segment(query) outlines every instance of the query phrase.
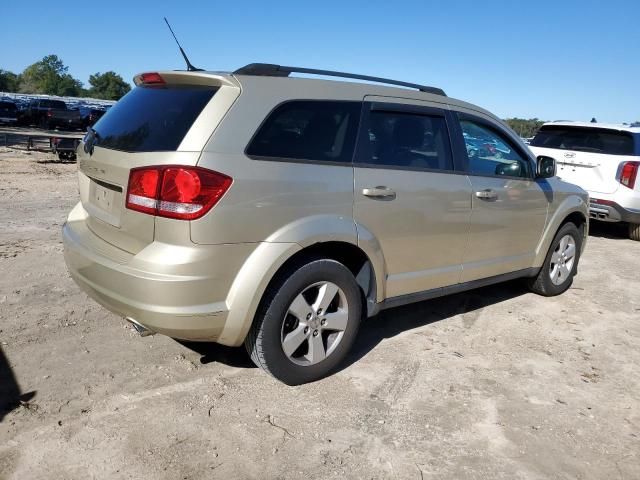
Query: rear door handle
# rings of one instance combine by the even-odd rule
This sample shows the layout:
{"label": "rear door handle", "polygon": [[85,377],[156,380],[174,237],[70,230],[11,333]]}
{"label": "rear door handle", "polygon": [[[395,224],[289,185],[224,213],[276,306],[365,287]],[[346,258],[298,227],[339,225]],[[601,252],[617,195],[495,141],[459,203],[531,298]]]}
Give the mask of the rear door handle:
{"label": "rear door handle", "polygon": [[486,189],[484,190],[475,192],[475,196],[480,199],[487,200],[494,200],[498,198],[498,193],[491,189]]}
{"label": "rear door handle", "polygon": [[378,186],[373,188],[365,188],[362,190],[362,194],[370,198],[377,199],[381,199],[392,200],[396,198],[396,192],[388,187],[382,186]]}

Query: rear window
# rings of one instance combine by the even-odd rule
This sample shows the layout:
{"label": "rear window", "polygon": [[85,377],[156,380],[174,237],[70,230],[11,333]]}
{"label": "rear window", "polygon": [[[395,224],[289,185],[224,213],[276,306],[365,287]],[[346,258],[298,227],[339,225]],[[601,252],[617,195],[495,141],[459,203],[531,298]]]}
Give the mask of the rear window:
{"label": "rear window", "polygon": [[66,110],[67,108],[65,102],[56,100],[41,100],[40,103],[40,107],[45,108],[57,109],[62,110]]}
{"label": "rear window", "polygon": [[186,86],[148,87],[140,86],[135,88],[120,100],[92,127],[98,133],[95,145],[106,148],[132,152],[175,151],[198,116],[217,91],[218,87]]}
{"label": "rear window", "polygon": [[17,108],[15,104],[11,102],[4,102],[0,101],[0,109],[9,110],[9,111],[13,111],[17,110]]}
{"label": "rear window", "polygon": [[531,142],[531,146],[568,150],[580,151],[614,155],[634,155],[634,146],[633,137],[630,133],[598,128],[573,127],[561,126],[543,126]]}
{"label": "rear window", "polygon": [[248,156],[288,159],[348,163],[352,160],[361,107],[361,102],[335,101],[292,101],[281,105],[274,110],[257,132],[246,151]]}

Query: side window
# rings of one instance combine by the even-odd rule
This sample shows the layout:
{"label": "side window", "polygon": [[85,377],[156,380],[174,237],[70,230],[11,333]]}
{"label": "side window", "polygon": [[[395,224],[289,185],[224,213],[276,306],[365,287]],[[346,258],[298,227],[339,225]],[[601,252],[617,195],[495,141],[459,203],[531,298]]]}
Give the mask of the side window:
{"label": "side window", "polygon": [[292,101],[281,105],[274,110],[259,129],[246,150],[247,155],[254,157],[265,157],[350,163],[353,155],[361,108],[361,102],[301,101]]}
{"label": "side window", "polygon": [[440,170],[453,170],[453,164],[448,131],[444,117],[384,111],[371,111],[368,135],[368,148],[363,148],[363,156],[358,159],[361,163],[384,166]]}
{"label": "side window", "polygon": [[515,150],[503,135],[481,124],[468,120],[460,120],[468,159],[468,171],[474,174],[492,176],[506,176],[531,178],[531,166],[529,160]]}

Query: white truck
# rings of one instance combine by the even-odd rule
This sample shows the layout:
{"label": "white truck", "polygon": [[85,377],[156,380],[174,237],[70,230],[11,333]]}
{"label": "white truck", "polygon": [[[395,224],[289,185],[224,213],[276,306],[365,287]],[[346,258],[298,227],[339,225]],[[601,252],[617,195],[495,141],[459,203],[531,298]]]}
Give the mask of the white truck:
{"label": "white truck", "polygon": [[640,241],[640,143],[640,127],[613,124],[572,122],[545,122],[531,142],[530,147],[534,154],[556,158],[558,176],[564,180],[579,186],[588,192],[590,197],[590,217],[595,220],[611,222],[626,222],[629,226],[629,238]]}

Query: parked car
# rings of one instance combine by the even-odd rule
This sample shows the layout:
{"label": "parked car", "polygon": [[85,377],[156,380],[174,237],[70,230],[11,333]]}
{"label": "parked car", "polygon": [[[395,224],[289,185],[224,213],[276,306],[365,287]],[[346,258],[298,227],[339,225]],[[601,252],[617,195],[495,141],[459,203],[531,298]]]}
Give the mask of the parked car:
{"label": "parked car", "polygon": [[[342,76],[337,72],[253,64],[230,73],[164,71],[138,74],[135,87],[86,134],[78,149],[80,201],[70,213],[63,230],[65,260],[73,279],[95,300],[126,319],[142,334],[158,333],[185,340],[212,341],[231,346],[245,345],[256,365],[290,385],[317,380],[338,367],[354,342],[361,320],[389,308],[521,277],[533,291],[546,296],[561,294],[571,285],[588,231],[587,193],[556,178],[554,160],[535,156],[503,122],[484,109],[446,96],[441,89],[384,79],[373,80],[402,87],[288,77],[297,72]],[[470,164],[463,134],[471,129],[510,147],[506,158],[480,157]],[[350,74],[350,78],[373,79]]]}
{"label": "parked car", "polygon": [[10,101],[0,100],[0,123],[8,124],[13,125],[17,124],[18,118],[18,111],[17,107],[15,103]]}
{"label": "parked car", "polygon": [[555,158],[559,168],[558,174],[564,180],[580,186],[590,194],[590,215],[592,219],[608,222],[627,222],[629,226],[629,237],[640,242],[640,179],[638,173],[640,166],[640,128],[623,125],[615,125],[596,123],[568,122],[551,122],[543,125],[531,143],[530,147],[534,153]]}
{"label": "parked car", "polygon": [[498,160],[506,156],[510,153],[510,148],[493,138],[485,138],[481,139],[473,137],[469,135],[465,135],[464,138],[468,157],[471,160],[477,157],[492,157]]}
{"label": "parked car", "polygon": [[87,107],[81,106],[79,109],[83,122],[83,127],[85,128],[93,125],[106,113],[106,109],[102,108],[92,107]]}
{"label": "parked car", "polygon": [[23,116],[23,123],[30,125],[36,125],[42,128],[47,129],[57,128],[74,129],[83,128],[83,122],[79,110],[69,110],[66,103],[60,100],[44,99],[35,99],[30,102],[28,107]]}

